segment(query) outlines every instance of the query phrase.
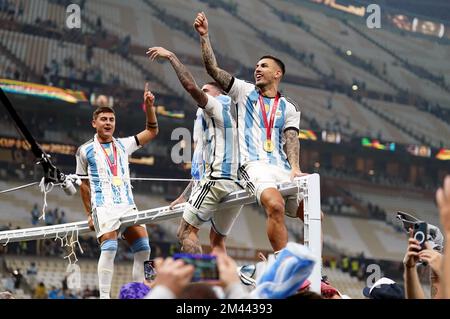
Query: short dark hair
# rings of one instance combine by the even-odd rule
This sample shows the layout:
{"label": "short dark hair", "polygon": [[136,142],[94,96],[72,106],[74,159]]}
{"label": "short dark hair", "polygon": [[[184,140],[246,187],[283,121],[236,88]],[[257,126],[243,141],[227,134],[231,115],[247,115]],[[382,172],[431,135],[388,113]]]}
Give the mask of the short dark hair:
{"label": "short dark hair", "polygon": [[264,58],[271,59],[276,62],[279,67],[280,67],[282,71],[282,75],[286,74],[285,73],[285,64],[278,58],[274,56],[270,55],[264,55],[266,56],[262,56],[259,60],[266,59]]}
{"label": "short dark hair", "polygon": [[222,93],[224,92],[221,86],[216,81],[213,81],[205,83],[205,85],[211,85],[215,87]]}
{"label": "short dark hair", "polygon": [[115,113],[114,109],[108,106],[100,106],[96,108],[96,109],[93,113],[93,119],[96,119],[100,113],[111,113],[115,114]]}

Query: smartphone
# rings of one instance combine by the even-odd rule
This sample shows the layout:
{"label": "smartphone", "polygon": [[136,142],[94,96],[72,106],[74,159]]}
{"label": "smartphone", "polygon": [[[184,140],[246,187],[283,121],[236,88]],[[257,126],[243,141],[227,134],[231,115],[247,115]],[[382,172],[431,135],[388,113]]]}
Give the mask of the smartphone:
{"label": "smartphone", "polygon": [[425,243],[427,239],[427,223],[425,222],[420,221],[415,223],[413,229],[413,238],[417,240],[423,250],[425,247]]}
{"label": "smartphone", "polygon": [[191,281],[193,282],[204,281],[215,281],[219,280],[219,272],[217,266],[217,261],[216,256],[211,255],[199,254],[187,254],[181,253],[179,254],[174,254],[173,257],[175,259],[181,259],[187,264],[192,264],[195,268],[194,274]]}
{"label": "smartphone", "polygon": [[155,279],[156,275],[156,270],[155,272],[153,260],[148,260],[144,262],[144,274],[145,280],[151,281]]}

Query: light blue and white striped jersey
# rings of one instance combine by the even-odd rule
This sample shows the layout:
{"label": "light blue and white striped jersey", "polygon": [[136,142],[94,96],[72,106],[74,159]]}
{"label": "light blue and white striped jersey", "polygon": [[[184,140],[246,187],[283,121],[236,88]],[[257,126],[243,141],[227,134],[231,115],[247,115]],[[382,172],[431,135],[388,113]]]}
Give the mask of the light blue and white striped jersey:
{"label": "light blue and white striped jersey", "polygon": [[[239,160],[241,165],[251,161],[265,161],[271,164],[289,169],[291,168],[283,148],[285,143],[284,132],[287,129],[293,129],[299,132],[300,120],[300,111],[297,105],[284,96],[280,96],[272,130],[271,139],[274,144],[275,148],[272,152],[266,152],[263,147],[266,140],[266,131],[259,101],[259,89],[253,84],[233,77],[230,90],[228,94],[236,105],[238,131],[239,151]],[[272,110],[275,98],[271,98],[263,97],[268,121]]]}
{"label": "light blue and white striped jersey", "polygon": [[205,106],[203,112],[203,158],[205,161],[205,178],[228,179],[237,180],[238,159],[237,138],[236,124],[231,114],[231,98],[225,95],[221,95],[214,97],[208,95],[208,102]]}
{"label": "light blue and white striped jersey", "polygon": [[203,127],[206,123],[203,114],[203,109],[199,108],[198,109],[196,114],[196,118],[194,123],[193,134],[193,139],[195,147],[192,159],[191,168],[191,175],[194,180],[199,180],[203,177],[205,164],[204,166],[203,151],[203,135],[204,129]]}
{"label": "light blue and white striped jersey", "polygon": [[[130,182],[128,156],[141,147],[135,135],[125,138],[114,139],[115,146],[117,151],[117,175],[122,182],[117,186],[112,183],[112,173],[107,162],[106,156],[101,148],[100,144],[95,137],[78,148],[76,155],[76,174],[80,176],[89,176],[91,195],[91,207],[109,207],[117,205],[135,205]],[[103,147],[107,148],[106,143]]]}

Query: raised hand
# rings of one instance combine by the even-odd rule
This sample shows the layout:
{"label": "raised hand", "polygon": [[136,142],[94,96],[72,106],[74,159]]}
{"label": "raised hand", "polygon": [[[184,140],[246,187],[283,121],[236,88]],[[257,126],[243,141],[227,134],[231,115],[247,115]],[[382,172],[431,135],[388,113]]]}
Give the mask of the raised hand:
{"label": "raised hand", "polygon": [[153,61],[158,58],[162,58],[167,59],[173,54],[172,52],[162,47],[150,47],[146,53],[150,60]]}
{"label": "raised hand", "polygon": [[172,210],[177,204],[181,204],[186,202],[186,198],[182,195],[181,194],[178,198],[170,203],[169,208],[170,209]]}
{"label": "raised hand", "polygon": [[150,83],[146,82],[144,92],[144,102],[147,107],[150,107],[154,105],[155,97],[149,89],[149,84]]}
{"label": "raised hand", "polygon": [[411,268],[415,267],[419,259],[419,253],[421,249],[421,247],[419,243],[416,239],[413,238],[413,231],[414,230],[410,229],[408,243],[408,248],[404,258],[403,263],[406,268]]}
{"label": "raised hand", "polygon": [[169,257],[165,259],[160,258],[156,258],[154,263],[155,265],[155,269],[157,274],[155,280],[155,286],[161,285],[166,287],[172,291],[177,297],[182,291],[190,282],[195,270],[194,266],[186,264],[180,259],[174,260],[170,257]]}
{"label": "raised hand", "polygon": [[436,194],[436,199],[438,206],[440,214],[441,223],[446,234],[450,234],[450,176],[445,176],[443,188],[439,188]]}
{"label": "raised hand", "polygon": [[428,242],[425,243],[426,249],[423,250],[419,252],[419,259],[428,263],[430,266],[434,274],[440,277],[441,273],[441,267],[442,255],[437,251],[433,250]]}
{"label": "raised hand", "polygon": [[198,13],[193,25],[196,31],[202,36],[206,35],[208,32],[208,21],[204,12],[200,12],[202,13]]}

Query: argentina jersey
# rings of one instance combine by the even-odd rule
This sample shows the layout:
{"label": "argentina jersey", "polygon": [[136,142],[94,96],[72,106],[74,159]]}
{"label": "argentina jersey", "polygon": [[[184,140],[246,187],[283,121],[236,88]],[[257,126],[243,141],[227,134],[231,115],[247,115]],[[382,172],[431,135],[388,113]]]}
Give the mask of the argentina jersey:
{"label": "argentina jersey", "polygon": [[[76,174],[80,176],[89,176],[89,180],[91,195],[91,208],[102,207],[108,207],[116,205],[135,205],[131,188],[131,184],[129,178],[129,165],[128,158],[131,153],[140,148],[136,135],[131,137],[115,139],[110,143],[100,144],[95,137],[78,148],[76,155]],[[115,179],[109,163],[117,163],[116,179]],[[107,156],[111,159],[108,162]],[[115,152],[116,156],[112,156]]]}
{"label": "argentina jersey", "polygon": [[191,166],[191,175],[194,180],[199,180],[203,177],[204,171],[203,146],[203,137],[204,127],[206,124],[203,114],[203,109],[199,108],[197,111],[193,131],[193,139],[195,146]]}
{"label": "argentina jersey", "polygon": [[[236,104],[238,132],[239,152],[239,157],[240,165],[253,161],[263,161],[289,170],[291,168],[283,148],[285,143],[284,131],[288,129],[293,129],[299,132],[300,118],[300,111],[298,107],[288,99],[282,95],[277,98],[262,97],[264,105],[262,109],[261,104],[259,90],[254,84],[235,78],[234,77],[229,94]],[[277,101],[277,107],[275,111],[270,140],[274,148],[270,151],[266,151],[265,143],[267,143],[267,129],[262,112],[263,109],[266,113],[267,121],[269,121],[276,99]]]}
{"label": "argentina jersey", "polygon": [[205,105],[203,114],[203,156],[205,163],[205,178],[237,180],[238,161],[237,135],[235,122],[231,115],[231,98],[225,95],[221,95],[214,97],[208,95],[208,103]]}

